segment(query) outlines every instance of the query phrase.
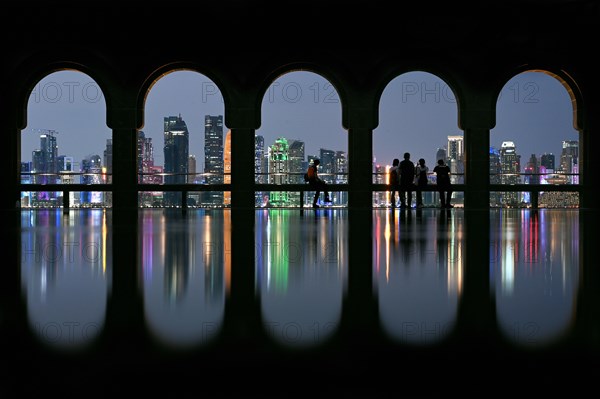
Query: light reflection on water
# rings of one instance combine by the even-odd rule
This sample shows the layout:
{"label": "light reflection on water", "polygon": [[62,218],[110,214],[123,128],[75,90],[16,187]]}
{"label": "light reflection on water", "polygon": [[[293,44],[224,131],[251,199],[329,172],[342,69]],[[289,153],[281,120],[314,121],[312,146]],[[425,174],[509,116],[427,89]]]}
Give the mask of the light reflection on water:
{"label": "light reflection on water", "polygon": [[[348,287],[349,249],[348,239],[349,219],[347,210],[321,210],[317,212],[279,209],[265,209],[255,211],[254,262],[256,294],[259,299],[262,325],[270,339],[285,348],[312,348],[328,341],[339,330]],[[465,246],[483,244],[466,236],[465,212],[458,210],[425,209],[405,211],[373,210],[373,240],[363,248],[372,253],[373,293],[379,308],[379,328],[396,343],[420,346],[442,342],[455,329],[465,282]],[[185,215],[148,209],[140,214],[138,260],[145,325],[158,344],[181,349],[201,347],[213,341],[222,333],[226,306],[231,287],[231,221],[229,210],[194,210]],[[78,349],[94,343],[105,327],[107,305],[110,300],[113,261],[111,212],[101,210],[63,211],[43,210],[21,212],[21,288],[25,299],[29,326],[41,342],[56,349]],[[579,210],[491,210],[488,263],[491,295],[495,302],[497,324],[501,335],[517,346],[544,347],[569,334],[574,322],[581,272],[579,248]]]}

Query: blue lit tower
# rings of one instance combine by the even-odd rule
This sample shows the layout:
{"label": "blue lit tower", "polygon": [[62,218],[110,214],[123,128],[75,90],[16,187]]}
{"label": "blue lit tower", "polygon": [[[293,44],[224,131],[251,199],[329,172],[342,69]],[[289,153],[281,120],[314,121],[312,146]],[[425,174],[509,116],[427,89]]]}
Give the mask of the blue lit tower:
{"label": "blue lit tower", "polygon": [[332,150],[320,148],[320,155],[319,176],[328,183],[334,183],[335,163],[335,159],[336,151]]}
{"label": "blue lit tower", "polygon": [[[102,164],[100,155],[90,155],[81,161],[81,171],[80,184],[97,184],[101,183]],[[101,202],[101,197],[96,192],[86,191],[82,191],[80,194],[80,204],[89,204]]]}
{"label": "blue lit tower", "polygon": [[[204,173],[207,174],[205,180],[206,184],[224,184],[224,146],[223,115],[214,116],[205,115],[204,162]],[[219,206],[223,204],[223,192],[206,192],[205,202],[210,205],[215,205]]]}
{"label": "blue lit tower", "polygon": [[57,183],[57,177],[56,173],[58,172],[57,165],[58,149],[57,140],[54,135],[55,131],[50,131],[46,134],[40,134],[40,145],[42,161],[40,165],[42,169],[38,172],[53,174],[48,176],[42,176],[42,180],[46,183]]}
{"label": "blue lit tower", "polygon": [[[185,184],[187,181],[188,165],[189,149],[189,134],[187,126],[180,114],[177,116],[164,117],[164,171],[166,174],[164,180],[165,184]],[[176,206],[181,204],[181,193],[177,192],[167,192],[165,195],[165,206]]]}
{"label": "blue lit tower", "polygon": [[[40,149],[32,151],[32,171],[35,174],[33,179],[34,183],[41,184],[55,184],[58,180],[57,172],[58,172],[57,166],[58,148],[57,141],[54,130],[47,130],[46,133],[40,134]],[[41,201],[47,201],[55,198],[56,196],[54,192],[39,191],[36,198]]]}

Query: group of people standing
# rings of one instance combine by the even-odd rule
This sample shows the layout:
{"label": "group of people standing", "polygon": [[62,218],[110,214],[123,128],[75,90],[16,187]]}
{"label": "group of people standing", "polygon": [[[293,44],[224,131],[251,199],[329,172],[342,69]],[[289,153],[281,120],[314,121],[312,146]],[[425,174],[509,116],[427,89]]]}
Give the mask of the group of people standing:
{"label": "group of people standing", "polygon": [[[416,166],[410,158],[411,154],[405,151],[402,162],[398,159],[394,159],[390,171],[390,179],[389,183],[391,195],[391,205],[394,209],[396,205],[396,192],[400,200],[400,209],[410,208],[412,203],[412,192],[416,191],[416,204],[417,208],[423,208],[423,187],[428,186],[428,177],[429,169],[423,158],[419,159]],[[440,198],[440,204],[442,208],[453,208],[451,201],[452,190],[450,178],[450,169],[445,163],[443,159],[439,159],[433,170],[437,178],[437,188]]]}
{"label": "group of people standing", "polygon": [[[391,204],[392,208],[396,208],[396,192],[399,196],[401,209],[410,208],[412,203],[412,192],[416,191],[416,204],[417,208],[423,208],[423,187],[428,186],[428,179],[429,169],[423,158],[419,159],[416,166],[410,158],[411,154],[405,151],[403,160],[394,159],[390,171],[390,179],[389,183],[391,195]],[[450,168],[445,164],[443,159],[439,159],[433,170],[437,177],[437,190],[439,193],[441,208],[453,208],[451,201],[452,190],[450,178]],[[312,206],[319,209],[318,201],[322,191],[325,197],[324,202],[331,203],[328,185],[318,175],[318,168],[320,161],[316,158],[309,167],[305,176],[305,179],[315,191]]]}

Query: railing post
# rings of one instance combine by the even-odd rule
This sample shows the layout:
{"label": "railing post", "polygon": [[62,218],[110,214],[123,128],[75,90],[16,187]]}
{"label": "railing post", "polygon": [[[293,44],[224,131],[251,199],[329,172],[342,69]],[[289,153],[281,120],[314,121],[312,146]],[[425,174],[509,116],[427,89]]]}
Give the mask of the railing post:
{"label": "railing post", "polygon": [[63,199],[63,213],[68,213],[70,205],[69,200],[69,191],[64,190],[62,191]]}
{"label": "railing post", "polygon": [[533,209],[537,209],[538,208],[539,196],[539,191],[535,190],[537,191],[531,191],[530,193],[530,197],[531,205]]}

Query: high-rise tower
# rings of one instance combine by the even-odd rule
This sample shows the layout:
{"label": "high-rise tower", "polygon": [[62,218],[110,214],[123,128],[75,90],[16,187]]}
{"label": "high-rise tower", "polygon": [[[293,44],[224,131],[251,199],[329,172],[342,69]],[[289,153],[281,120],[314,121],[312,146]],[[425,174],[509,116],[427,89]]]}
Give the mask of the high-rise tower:
{"label": "high-rise tower", "polygon": [[[224,184],[223,176],[224,170],[224,145],[223,122],[223,115],[214,116],[210,115],[205,115],[204,162],[204,172],[206,175],[204,181],[208,184]],[[219,206],[223,204],[223,192],[207,192],[204,200],[207,204]]]}
{"label": "high-rise tower", "polygon": [[[167,184],[183,184],[187,183],[188,164],[189,152],[189,134],[187,126],[180,114],[177,116],[172,116],[164,117],[164,171],[166,174],[163,181]],[[181,205],[181,194],[177,192],[167,192],[165,196],[165,205],[171,206]]]}

